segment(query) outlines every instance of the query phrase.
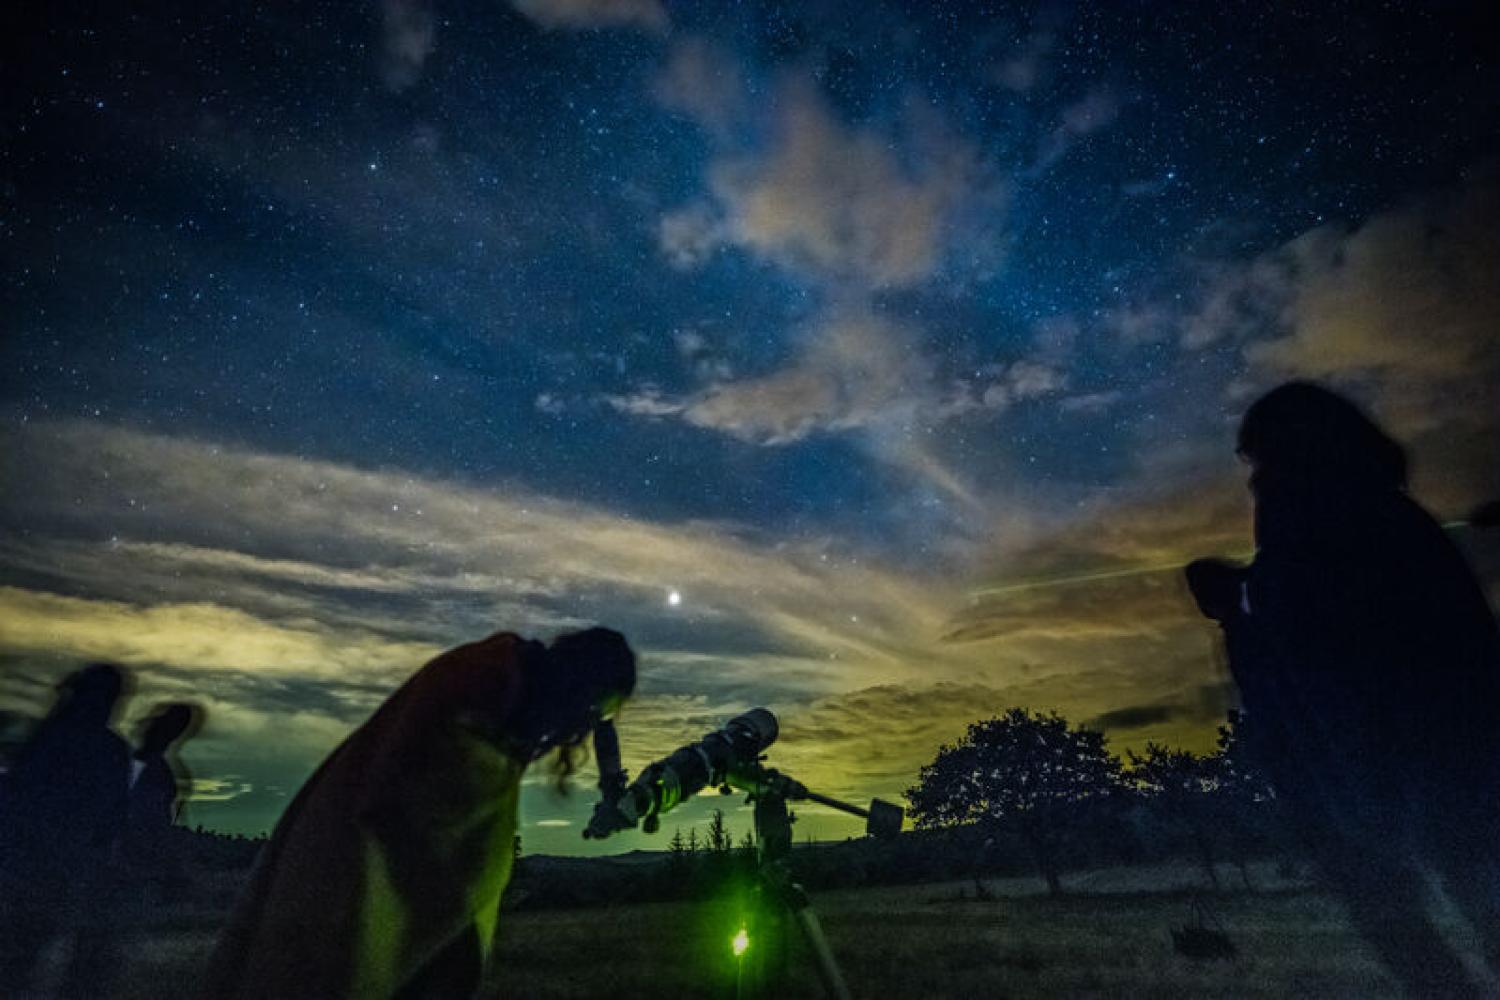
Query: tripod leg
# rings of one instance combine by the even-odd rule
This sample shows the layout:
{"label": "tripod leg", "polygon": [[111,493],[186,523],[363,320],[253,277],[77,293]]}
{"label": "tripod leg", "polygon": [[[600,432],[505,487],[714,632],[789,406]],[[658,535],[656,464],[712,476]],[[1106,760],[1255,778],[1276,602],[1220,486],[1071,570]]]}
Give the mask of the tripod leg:
{"label": "tripod leg", "polygon": [[[815,914],[811,909],[805,891],[792,880],[786,864],[791,848],[791,817],[786,807],[786,798],[778,793],[756,796],[754,817],[757,840],[759,844],[757,877],[763,913],[775,913],[771,920],[777,928],[775,944],[779,952],[778,980],[785,980],[789,932],[786,926],[788,913],[795,918],[814,957],[827,995],[835,1000],[850,1000],[849,991]],[[763,991],[769,983],[763,976],[757,984]],[[761,964],[760,971],[766,971],[766,964]]]}
{"label": "tripod leg", "polygon": [[850,1000],[850,995],[840,969],[827,942],[816,914],[807,903],[803,902],[800,906],[794,906],[793,911],[807,943],[815,958],[827,995],[838,1000]]}

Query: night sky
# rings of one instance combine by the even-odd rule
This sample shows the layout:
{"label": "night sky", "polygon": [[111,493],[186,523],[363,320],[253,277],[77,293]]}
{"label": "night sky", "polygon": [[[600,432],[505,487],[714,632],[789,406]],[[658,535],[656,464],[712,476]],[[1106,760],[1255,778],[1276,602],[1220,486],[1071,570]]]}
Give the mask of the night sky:
{"label": "night sky", "polygon": [[[131,15],[125,5],[40,4],[8,39],[0,77],[0,694],[10,722],[39,712],[58,673],[102,657],[136,668],[138,716],[158,697],[196,697],[212,718],[187,755],[199,782],[189,821],[236,832],[266,830],[315,764],[400,681],[441,648],[503,628],[541,637],[597,621],[625,631],[642,656],[642,681],[620,724],[632,769],[759,703],[783,717],[771,762],[835,796],[897,798],[943,741],[1016,704],[1104,727],[1116,750],[1154,740],[1205,750],[1233,697],[1213,641],[1170,569],[1195,555],[1249,553],[1249,507],[1232,435],[1247,402],[1282,379],[1307,376],[1349,391],[1413,449],[1415,494],[1445,521],[1500,493],[1500,57],[1477,4],[1034,4],[604,0],[413,0],[304,4],[202,1]],[[522,833],[528,850],[581,851],[588,776],[569,800],[528,787]],[[798,835],[844,836],[858,825],[809,808]],[[710,798],[682,809],[684,826],[722,805],[742,827],[738,800]],[[1458,526],[1454,536],[1484,559],[1481,533]]]}

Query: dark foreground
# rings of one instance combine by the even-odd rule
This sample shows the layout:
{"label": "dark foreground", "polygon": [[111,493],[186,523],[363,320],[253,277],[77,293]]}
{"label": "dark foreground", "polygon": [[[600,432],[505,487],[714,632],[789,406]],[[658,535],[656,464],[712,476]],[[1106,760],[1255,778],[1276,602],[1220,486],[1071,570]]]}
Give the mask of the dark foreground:
{"label": "dark foreground", "polygon": [[[1169,929],[1194,922],[1190,871],[1165,867],[1105,870],[1071,878],[1069,896],[1058,899],[1037,895],[1034,880],[992,880],[985,884],[996,898],[976,901],[972,882],[834,892],[819,895],[814,903],[855,997],[1072,997],[1076,996],[1201,997],[1395,997],[1394,988],[1353,936],[1336,901],[1304,884],[1278,881],[1268,872],[1256,871],[1259,890],[1202,895],[1239,951],[1233,960],[1195,961],[1174,952]],[[725,903],[661,903],[576,910],[514,913],[507,918],[500,955],[508,976],[505,996],[547,998],[611,996],[655,998],[733,996],[729,938],[738,913]],[[190,996],[215,928],[181,913],[137,942],[120,993],[125,998]],[[813,968],[800,944],[792,952],[793,977],[779,996],[822,996]],[[1451,931],[1467,945],[1461,927]]]}

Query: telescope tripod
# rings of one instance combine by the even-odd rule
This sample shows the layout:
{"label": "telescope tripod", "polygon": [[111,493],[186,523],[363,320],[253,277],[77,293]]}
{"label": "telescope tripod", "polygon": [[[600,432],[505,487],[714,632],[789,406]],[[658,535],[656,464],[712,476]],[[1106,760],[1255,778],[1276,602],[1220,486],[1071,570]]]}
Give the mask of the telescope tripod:
{"label": "telescope tripod", "polygon": [[836,1000],[849,1000],[849,990],[805,891],[793,878],[790,868],[793,816],[787,808],[788,800],[816,801],[866,818],[870,833],[884,836],[900,829],[900,808],[875,800],[870,811],[808,791],[804,785],[758,763],[728,771],[727,785],[747,792],[752,803],[756,846],[756,868],[753,880],[753,908],[757,926],[748,930],[747,946],[739,956],[736,983],[736,1000],[777,995],[776,982],[786,976],[789,954],[788,923],[795,921],[814,959],[827,996]]}
{"label": "telescope tripod", "polygon": [[639,824],[647,834],[659,828],[660,816],[703,788],[717,786],[725,795],[738,788],[753,805],[757,844],[752,884],[755,903],[733,939],[737,998],[779,996],[775,986],[785,977],[788,960],[788,923],[795,921],[813,955],[827,995],[835,1000],[847,1000],[849,992],[804,890],[792,878],[789,863],[792,841],[789,801],[812,801],[865,818],[868,835],[889,838],[899,834],[904,815],[899,807],[875,798],[867,810],[811,791],[793,779],[763,765],[761,752],[775,740],[779,730],[774,714],[760,707],[734,718],[726,726],[648,766],[630,783],[619,763],[618,740],[611,725],[604,723],[594,729],[601,796],[583,836],[601,838]]}
{"label": "telescope tripod", "polygon": [[772,794],[753,798],[756,841],[756,869],[753,876],[751,918],[745,921],[750,943],[738,960],[735,996],[737,1000],[777,996],[776,983],[786,977],[789,960],[789,923],[795,921],[816,964],[826,995],[835,1000],[849,1000],[848,988],[805,890],[794,880],[789,865],[792,817],[784,797]]}

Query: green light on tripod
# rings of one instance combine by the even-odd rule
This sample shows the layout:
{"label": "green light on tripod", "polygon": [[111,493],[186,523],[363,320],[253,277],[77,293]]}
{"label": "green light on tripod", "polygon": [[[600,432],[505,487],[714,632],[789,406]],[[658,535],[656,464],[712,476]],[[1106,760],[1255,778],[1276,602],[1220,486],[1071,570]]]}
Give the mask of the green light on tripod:
{"label": "green light on tripod", "polygon": [[750,941],[747,929],[742,926],[733,937],[731,943],[732,952],[736,958],[742,957],[748,949]]}

